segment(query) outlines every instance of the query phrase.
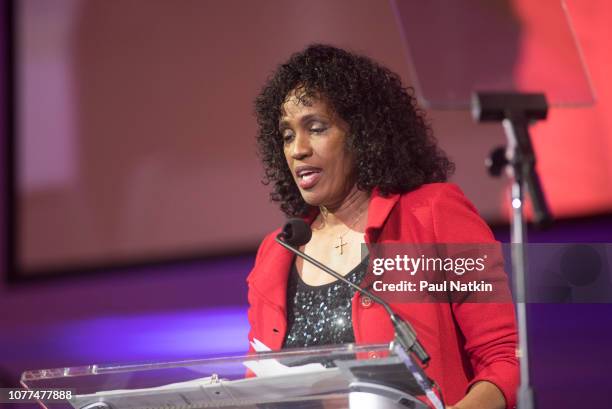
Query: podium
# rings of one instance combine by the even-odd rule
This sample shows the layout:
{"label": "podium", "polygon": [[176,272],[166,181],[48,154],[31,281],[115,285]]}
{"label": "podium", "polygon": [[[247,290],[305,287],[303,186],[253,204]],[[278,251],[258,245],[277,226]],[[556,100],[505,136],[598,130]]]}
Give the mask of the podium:
{"label": "podium", "polygon": [[185,361],[118,365],[100,365],[27,371],[22,374],[21,384],[29,390],[50,389],[70,390],[71,399],[58,402],[39,402],[42,407],[62,409],[129,409],[261,408],[269,409],[296,408],[338,408],[425,409],[431,407],[426,403],[432,392],[423,390],[423,371],[395,344],[349,345],[311,348],[261,353],[235,357]]}

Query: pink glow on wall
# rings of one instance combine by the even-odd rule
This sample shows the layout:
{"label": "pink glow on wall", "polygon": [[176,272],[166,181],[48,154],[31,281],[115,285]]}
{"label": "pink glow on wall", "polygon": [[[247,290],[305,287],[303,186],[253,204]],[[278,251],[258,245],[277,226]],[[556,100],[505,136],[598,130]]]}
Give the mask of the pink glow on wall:
{"label": "pink glow on wall", "polygon": [[[550,203],[553,214],[557,217],[609,212],[612,206],[612,83],[609,74],[609,68],[612,64],[612,57],[607,39],[612,38],[612,31],[609,22],[612,17],[612,4],[604,0],[585,2],[566,0],[567,12],[583,57],[584,69],[588,74],[595,98],[594,104],[569,108],[552,106],[548,119],[531,128],[534,145],[538,158],[538,169],[541,174],[544,189]],[[559,64],[552,69],[544,69],[535,73],[544,86],[557,87],[566,92],[568,102],[584,100],[584,89],[577,89],[572,77],[580,74],[567,67],[578,67],[575,63],[568,64],[566,59],[572,58],[554,37],[555,27],[547,27],[536,41],[523,41],[521,59],[531,59],[531,67],[541,58],[556,58]],[[545,25],[548,21],[544,12],[534,14],[532,1],[516,0],[517,8],[528,21],[538,21]],[[507,212],[506,197],[500,198]],[[521,64],[517,68],[517,74],[521,76]],[[534,73],[522,73],[533,78]]]}

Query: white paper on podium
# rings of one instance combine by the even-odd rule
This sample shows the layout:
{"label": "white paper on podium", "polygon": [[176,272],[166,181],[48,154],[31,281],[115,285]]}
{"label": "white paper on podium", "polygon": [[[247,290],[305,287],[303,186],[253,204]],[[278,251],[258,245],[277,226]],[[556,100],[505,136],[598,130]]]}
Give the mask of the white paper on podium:
{"label": "white paper on podium", "polygon": [[[324,366],[318,363],[314,363],[292,367],[287,366],[282,364],[275,359],[262,359],[245,361],[243,364],[249,369],[258,377],[280,376],[284,375],[305,373],[314,372],[319,372],[325,370]],[[268,352],[272,350],[256,338],[251,344],[256,352]]]}
{"label": "white paper on podium", "polygon": [[270,348],[260,341],[258,339],[254,338],[255,339],[251,342],[250,343],[253,347],[256,352],[271,352],[271,348]]}

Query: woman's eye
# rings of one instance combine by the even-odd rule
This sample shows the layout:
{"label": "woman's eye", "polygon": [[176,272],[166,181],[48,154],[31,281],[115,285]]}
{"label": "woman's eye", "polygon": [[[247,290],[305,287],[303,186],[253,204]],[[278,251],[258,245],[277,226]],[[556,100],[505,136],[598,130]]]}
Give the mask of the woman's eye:
{"label": "woman's eye", "polygon": [[324,132],[327,128],[320,126],[315,126],[317,127],[312,127],[310,130],[311,132],[316,134]]}
{"label": "woman's eye", "polygon": [[282,133],[282,138],[285,143],[288,142],[290,142],[293,138],[293,133],[287,131]]}

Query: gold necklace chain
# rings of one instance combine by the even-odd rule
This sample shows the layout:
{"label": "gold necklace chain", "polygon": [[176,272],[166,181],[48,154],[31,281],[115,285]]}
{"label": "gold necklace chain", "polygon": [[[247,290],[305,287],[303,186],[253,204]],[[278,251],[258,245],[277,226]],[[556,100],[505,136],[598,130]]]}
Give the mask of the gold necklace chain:
{"label": "gold necklace chain", "polygon": [[[340,255],[343,255],[343,247],[349,243],[343,241],[343,237],[350,232],[353,227],[358,223],[366,209],[362,209],[359,213],[355,220],[350,224],[345,232],[338,236],[338,245],[333,247],[339,249]],[[324,206],[320,206],[321,214],[324,221],[327,223],[326,218],[329,212]]]}

